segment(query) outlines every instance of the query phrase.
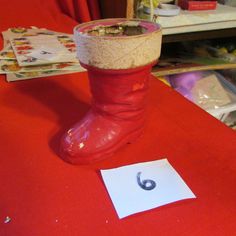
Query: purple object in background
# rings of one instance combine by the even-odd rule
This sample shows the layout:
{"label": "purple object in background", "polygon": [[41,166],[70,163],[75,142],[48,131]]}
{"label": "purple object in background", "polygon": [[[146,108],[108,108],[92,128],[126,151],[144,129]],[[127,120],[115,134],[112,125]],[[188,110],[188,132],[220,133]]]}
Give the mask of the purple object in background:
{"label": "purple object in background", "polygon": [[193,101],[193,99],[191,91],[195,84],[198,80],[204,77],[204,73],[200,71],[195,71],[197,72],[188,72],[180,74],[173,75],[169,75],[169,77],[168,78],[171,85],[174,89],[180,93],[185,97],[190,100]]}

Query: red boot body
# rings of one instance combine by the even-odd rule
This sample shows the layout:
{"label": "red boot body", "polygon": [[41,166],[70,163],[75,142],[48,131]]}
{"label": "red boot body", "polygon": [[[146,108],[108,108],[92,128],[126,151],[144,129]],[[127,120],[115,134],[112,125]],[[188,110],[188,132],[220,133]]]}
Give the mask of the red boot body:
{"label": "red boot body", "polygon": [[[160,42],[161,36],[159,27],[152,23],[144,21],[136,21],[130,23],[141,24],[147,33],[133,36],[117,37],[96,36],[85,33],[94,25],[117,23],[117,19],[112,20],[103,20],[82,24],[75,32],[75,37],[77,41],[78,57],[81,63],[88,71],[92,100],[91,108],[84,118],[80,121],[66,133],[62,139],[61,146],[61,155],[64,160],[73,164],[87,164],[102,160],[113,154],[119,148],[128,143],[132,142],[142,134],[144,128],[147,98],[148,84],[152,65],[156,61],[160,54]],[[118,24],[111,30],[121,29],[120,24],[126,24],[127,20],[119,19]],[[124,29],[127,30],[127,25]],[[130,24],[129,20],[127,24]]]}
{"label": "red boot body", "polygon": [[151,65],[140,67],[135,69],[114,71],[110,70],[103,70],[87,67],[89,75],[90,85],[92,97],[93,98],[91,110],[87,113],[85,117],[66,133],[62,141],[62,155],[65,160],[74,164],[86,164],[101,160],[113,154],[117,149],[125,144],[133,142],[136,139],[142,134],[144,126],[146,113],[145,109],[147,100],[148,83],[150,75]]}

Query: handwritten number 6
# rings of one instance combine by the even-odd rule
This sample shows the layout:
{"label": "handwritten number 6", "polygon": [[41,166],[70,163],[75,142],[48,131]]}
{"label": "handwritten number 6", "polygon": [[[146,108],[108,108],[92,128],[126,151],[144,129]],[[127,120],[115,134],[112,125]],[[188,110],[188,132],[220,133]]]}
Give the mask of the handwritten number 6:
{"label": "handwritten number 6", "polygon": [[145,190],[153,190],[156,186],[156,182],[152,180],[149,179],[141,180],[141,172],[138,172],[137,175],[137,182],[140,187]]}

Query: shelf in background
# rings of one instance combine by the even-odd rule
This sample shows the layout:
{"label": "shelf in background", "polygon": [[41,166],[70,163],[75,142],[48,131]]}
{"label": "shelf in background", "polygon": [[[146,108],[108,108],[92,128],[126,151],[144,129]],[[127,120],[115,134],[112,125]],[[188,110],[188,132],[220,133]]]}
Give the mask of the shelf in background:
{"label": "shelf in background", "polygon": [[219,38],[235,37],[236,35],[236,25],[235,28],[221,29],[212,30],[204,31],[193,32],[185,33],[171,34],[167,35],[163,35],[163,43],[168,43],[185,41],[196,40],[212,39]]}
{"label": "shelf in background", "polygon": [[[158,17],[158,23],[162,24],[163,32],[163,42],[165,43],[182,41],[217,38],[236,36],[236,7],[232,7],[224,5],[218,4],[216,10],[208,10],[195,11],[181,10],[180,14],[176,16],[166,17]],[[132,17],[133,6],[134,0],[99,0],[101,10],[102,18],[125,17]]]}
{"label": "shelf in background", "polygon": [[193,11],[181,10],[180,14],[176,16],[170,17],[158,17],[158,23],[162,24],[163,34],[163,42],[176,42],[184,40],[194,40],[211,38],[215,38],[236,36],[236,8],[224,5],[218,4],[216,10],[204,11]]}

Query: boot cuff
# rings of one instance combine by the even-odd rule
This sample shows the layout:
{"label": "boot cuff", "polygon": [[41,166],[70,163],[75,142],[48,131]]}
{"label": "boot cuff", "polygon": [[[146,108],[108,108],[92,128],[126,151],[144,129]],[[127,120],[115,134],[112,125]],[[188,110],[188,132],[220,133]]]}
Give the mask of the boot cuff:
{"label": "boot cuff", "polygon": [[[78,58],[83,64],[102,69],[109,69],[113,70],[134,68],[146,65],[155,61],[159,58],[161,49],[161,43],[162,35],[160,26],[155,23],[143,20],[112,19],[105,19],[81,24],[74,29],[75,40],[77,47],[77,54]],[[130,24],[133,23],[141,27],[145,28],[145,32],[135,35],[118,35],[110,36],[91,35],[86,33],[90,28],[99,26],[123,24],[126,22]]]}

